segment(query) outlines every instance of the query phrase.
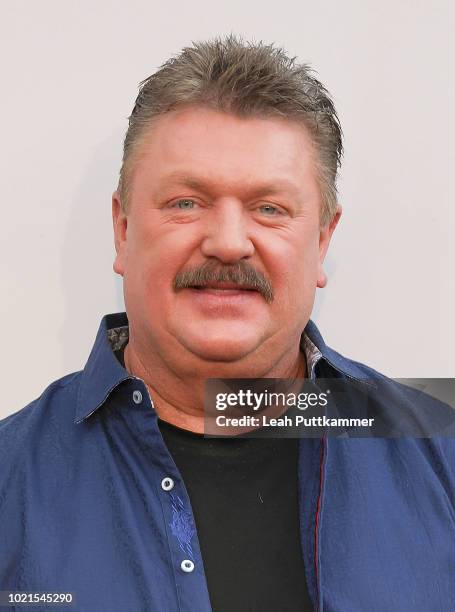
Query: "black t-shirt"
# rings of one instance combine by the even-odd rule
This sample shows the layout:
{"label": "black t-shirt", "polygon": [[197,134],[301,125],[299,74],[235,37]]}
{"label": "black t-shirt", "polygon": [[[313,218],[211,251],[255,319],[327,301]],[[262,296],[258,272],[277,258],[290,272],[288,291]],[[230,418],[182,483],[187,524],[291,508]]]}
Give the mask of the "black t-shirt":
{"label": "black t-shirt", "polygon": [[[159,419],[159,426],[165,442],[182,476],[190,498],[197,529],[212,608],[216,612],[304,612],[313,610],[308,594],[301,546],[298,507],[298,439],[248,438],[243,437],[211,438],[181,429]],[[117,355],[123,364],[123,352],[118,350]]]}

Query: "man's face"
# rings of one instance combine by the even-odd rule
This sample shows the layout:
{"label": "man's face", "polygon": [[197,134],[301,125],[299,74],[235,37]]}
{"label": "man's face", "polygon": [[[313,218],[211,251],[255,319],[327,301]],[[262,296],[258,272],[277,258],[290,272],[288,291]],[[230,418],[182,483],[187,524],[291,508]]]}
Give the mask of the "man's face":
{"label": "man's face", "polygon": [[130,325],[141,341],[165,356],[192,355],[209,362],[235,362],[260,351],[275,351],[277,346],[290,347],[300,335],[311,313],[316,287],[325,285],[322,263],[333,230],[339,217],[327,228],[320,229],[321,194],[317,179],[312,142],[305,129],[296,123],[276,118],[242,118],[202,107],[188,107],[162,115],[149,129],[139,147],[130,177],[130,197],[127,215],[121,213],[118,195],[113,196],[113,215],[117,255],[113,269],[124,277],[125,303]]}

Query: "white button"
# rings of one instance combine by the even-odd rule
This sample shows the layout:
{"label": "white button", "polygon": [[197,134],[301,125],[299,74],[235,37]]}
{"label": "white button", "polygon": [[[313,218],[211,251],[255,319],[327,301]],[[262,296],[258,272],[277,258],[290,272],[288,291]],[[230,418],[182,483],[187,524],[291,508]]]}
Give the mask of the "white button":
{"label": "white button", "polygon": [[133,393],[133,400],[136,404],[140,404],[142,402],[143,396],[142,398],[142,394],[139,390],[135,390]]}
{"label": "white button", "polygon": [[190,560],[186,559],[181,562],[181,568],[184,572],[189,573],[193,571],[195,566],[194,567],[194,563]]}
{"label": "white button", "polygon": [[164,491],[169,491],[174,487],[174,483],[173,479],[169,477],[164,477],[161,483],[161,486]]}

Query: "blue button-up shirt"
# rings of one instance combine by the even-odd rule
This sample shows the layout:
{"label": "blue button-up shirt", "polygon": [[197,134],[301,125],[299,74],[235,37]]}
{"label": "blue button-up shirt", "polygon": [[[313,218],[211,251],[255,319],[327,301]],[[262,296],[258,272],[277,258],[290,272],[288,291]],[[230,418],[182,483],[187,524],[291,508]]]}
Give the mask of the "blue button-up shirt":
{"label": "blue button-up shirt", "polygon": [[[75,593],[74,610],[97,611],[207,612],[211,610],[199,543],[190,501],[181,476],[160,434],[153,402],[143,381],[127,373],[114,355],[107,330],[128,325],[125,313],[104,316],[85,369],[55,381],[31,404],[0,422],[0,590]],[[308,588],[316,610],[327,612],[447,612],[455,610],[455,440],[450,438],[353,439],[353,438],[300,439],[299,481],[301,542]],[[381,376],[368,367],[348,360],[326,346],[311,320],[302,335],[301,347],[311,356],[313,373],[318,361],[337,375],[362,381]]]}

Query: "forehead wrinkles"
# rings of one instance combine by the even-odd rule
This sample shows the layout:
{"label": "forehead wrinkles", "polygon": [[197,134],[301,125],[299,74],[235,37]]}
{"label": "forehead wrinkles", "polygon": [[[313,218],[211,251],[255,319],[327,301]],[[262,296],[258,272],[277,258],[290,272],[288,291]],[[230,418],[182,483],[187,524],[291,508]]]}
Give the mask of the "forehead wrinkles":
{"label": "forehead wrinkles", "polygon": [[284,194],[288,194],[293,197],[298,197],[301,191],[300,186],[295,182],[289,179],[280,178],[258,181],[251,179],[243,179],[225,180],[224,178],[211,176],[194,176],[187,172],[175,171],[162,178],[161,187],[165,188],[168,186],[178,186],[187,187],[202,192],[216,193],[221,191],[228,193],[232,193],[251,198],[269,195]]}
{"label": "forehead wrinkles", "polygon": [[[128,179],[131,184],[138,169],[148,174],[154,174],[159,183],[171,181],[182,186],[202,190],[217,188],[227,192],[251,192],[258,196],[285,192],[295,196],[304,183],[318,177],[316,146],[307,129],[300,123],[288,120],[252,118],[240,120],[232,116],[225,121],[221,113],[204,116],[195,111],[189,114],[188,109],[185,117],[179,116],[177,111],[157,118],[150,124],[144,127],[140,138],[130,152],[128,159]],[[161,166],[169,172],[169,177],[161,176],[159,170]]]}

